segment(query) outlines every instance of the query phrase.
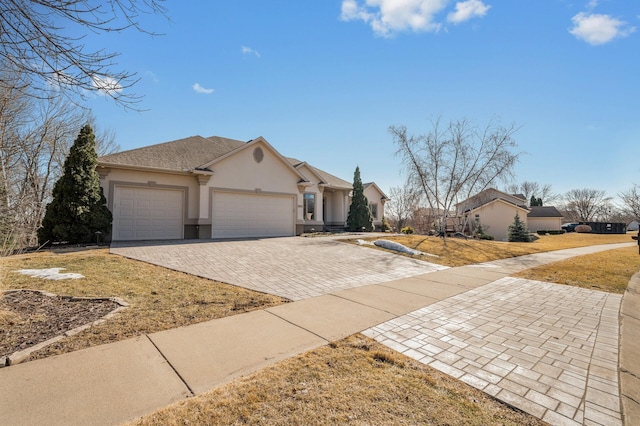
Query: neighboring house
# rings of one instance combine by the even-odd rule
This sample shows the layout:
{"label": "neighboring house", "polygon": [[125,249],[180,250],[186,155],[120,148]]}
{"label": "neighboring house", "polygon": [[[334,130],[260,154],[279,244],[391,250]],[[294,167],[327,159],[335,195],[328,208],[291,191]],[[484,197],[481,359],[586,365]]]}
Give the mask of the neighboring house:
{"label": "neighboring house", "polygon": [[486,233],[492,236],[497,240],[506,240],[508,233],[508,226],[512,224],[517,213],[524,223],[527,224],[527,215],[529,211],[526,206],[526,200],[523,196],[508,194],[493,188],[489,188],[455,205],[456,207],[456,215],[466,218],[468,224],[474,227],[478,224],[482,225]]}
{"label": "neighboring house", "polygon": [[456,212],[458,216],[466,218],[468,223],[474,226],[480,222],[486,233],[493,236],[497,240],[507,240],[508,228],[513,222],[517,214],[531,232],[539,230],[561,230],[562,216],[554,206],[541,206],[527,207],[527,199],[522,194],[509,194],[493,188],[488,188],[456,205]]}
{"label": "neighboring house", "polygon": [[563,215],[553,206],[531,206],[527,217],[528,229],[532,232],[536,232],[542,230],[561,230]]}
{"label": "neighboring house", "polygon": [[[190,239],[290,236],[311,230],[322,231],[325,225],[345,226],[351,198],[352,184],[301,161],[283,156],[262,137],[246,142],[218,137],[195,136],[187,138],[99,157],[97,169],[109,208],[113,214],[112,240]],[[387,198],[377,185],[369,184],[365,193],[378,213],[378,226]]]}
{"label": "neighboring house", "polygon": [[638,221],[634,221],[636,220],[633,221],[627,225],[627,230],[630,231],[638,231],[640,227]]}

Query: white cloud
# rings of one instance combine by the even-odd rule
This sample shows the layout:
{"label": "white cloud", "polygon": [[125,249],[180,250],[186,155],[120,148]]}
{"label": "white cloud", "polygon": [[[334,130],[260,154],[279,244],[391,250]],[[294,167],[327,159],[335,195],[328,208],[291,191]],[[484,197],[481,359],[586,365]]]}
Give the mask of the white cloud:
{"label": "white cloud", "polygon": [[491,6],[486,5],[480,0],[468,0],[456,3],[455,12],[448,13],[447,20],[450,22],[457,24],[464,22],[475,17],[481,17],[485,15]]}
{"label": "white cloud", "polygon": [[92,79],[93,86],[99,91],[104,94],[111,95],[122,92],[123,89],[119,81],[111,77],[107,77],[93,76]]}
{"label": "white cloud", "polygon": [[436,21],[435,17],[447,4],[450,0],[364,0],[363,4],[355,0],[343,0],[341,8],[341,19],[345,21],[361,20],[370,25],[376,34],[382,36],[389,36],[398,31],[411,30],[416,32],[423,31],[431,31],[436,32],[440,30],[441,24]]}
{"label": "white cloud", "polygon": [[597,14],[592,14],[581,12],[574,16],[572,19],[574,26],[568,31],[577,38],[586,42],[592,45],[601,45],[609,42],[616,38],[625,37],[635,31],[635,27],[629,27],[626,22],[614,18],[609,15]]}
{"label": "white cloud", "polygon": [[194,83],[192,87],[193,89],[196,93],[205,94],[210,94],[214,92],[214,89],[210,89],[202,87],[199,83]]}
{"label": "white cloud", "polygon": [[242,50],[243,55],[251,54],[256,56],[256,57],[260,58],[261,56],[259,52],[251,48],[246,46],[242,46],[241,50]]}

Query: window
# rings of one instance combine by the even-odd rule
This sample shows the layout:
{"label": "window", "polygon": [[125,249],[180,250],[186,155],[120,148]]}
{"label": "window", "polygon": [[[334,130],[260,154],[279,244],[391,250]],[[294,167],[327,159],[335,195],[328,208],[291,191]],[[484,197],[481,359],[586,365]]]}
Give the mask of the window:
{"label": "window", "polygon": [[378,214],[377,204],[375,203],[370,203],[369,206],[370,211],[373,218],[374,219],[378,219]]}
{"label": "window", "polygon": [[315,194],[311,193],[305,193],[303,197],[304,220],[315,220]]}
{"label": "window", "polygon": [[475,220],[478,224],[480,220],[480,216],[479,214],[475,214]]}

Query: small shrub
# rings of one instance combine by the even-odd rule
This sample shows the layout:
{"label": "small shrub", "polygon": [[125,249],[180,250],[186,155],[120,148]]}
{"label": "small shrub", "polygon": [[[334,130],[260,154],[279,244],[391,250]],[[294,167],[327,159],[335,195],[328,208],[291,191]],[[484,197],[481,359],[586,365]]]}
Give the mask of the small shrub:
{"label": "small shrub", "polygon": [[404,234],[412,234],[414,233],[414,229],[410,226],[406,226],[401,229],[401,232]]}
{"label": "small shrub", "polygon": [[547,235],[545,234],[550,233],[550,231],[544,230],[538,230],[537,233],[539,235]]}
{"label": "small shrub", "polygon": [[389,223],[385,217],[383,216],[381,223],[381,230],[382,232],[386,232],[391,230],[391,227]]}
{"label": "small shrub", "polygon": [[508,242],[531,242],[530,234],[525,225],[523,221],[519,218],[519,214],[517,212],[514,218],[514,222],[508,227]]}
{"label": "small shrub", "polygon": [[592,228],[588,225],[582,224],[575,227],[575,232],[580,233],[590,233],[592,232]]}
{"label": "small shrub", "polygon": [[486,233],[485,229],[484,228],[481,224],[478,224],[475,230],[474,236],[478,239],[483,240],[494,240],[494,237]]}
{"label": "small shrub", "polygon": [[563,230],[550,230],[547,232],[551,235],[561,235],[565,233],[565,231]]}

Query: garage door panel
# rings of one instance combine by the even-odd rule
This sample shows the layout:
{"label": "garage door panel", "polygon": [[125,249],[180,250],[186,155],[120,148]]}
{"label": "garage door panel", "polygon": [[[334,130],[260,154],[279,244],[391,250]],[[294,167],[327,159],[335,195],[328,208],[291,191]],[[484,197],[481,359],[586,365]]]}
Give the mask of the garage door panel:
{"label": "garage door panel", "polygon": [[151,188],[116,187],[114,198],[114,213],[113,240],[175,239],[181,239],[183,232],[183,191]]}
{"label": "garage door panel", "polygon": [[295,196],[264,195],[224,192],[214,192],[212,203],[212,238],[272,237],[279,236],[290,236],[295,234],[294,211]]}

